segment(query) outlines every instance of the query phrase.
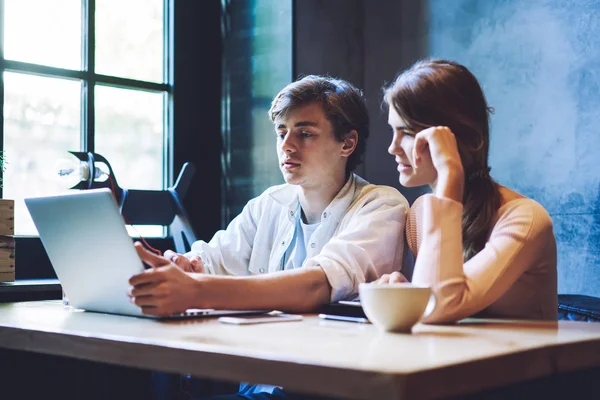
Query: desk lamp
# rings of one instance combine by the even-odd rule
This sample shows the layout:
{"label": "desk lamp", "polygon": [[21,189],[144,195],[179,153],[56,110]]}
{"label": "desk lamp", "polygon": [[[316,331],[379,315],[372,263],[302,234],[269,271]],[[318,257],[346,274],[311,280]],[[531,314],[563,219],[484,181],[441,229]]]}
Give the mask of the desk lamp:
{"label": "desk lamp", "polygon": [[[80,181],[69,189],[109,188],[113,192],[121,213],[127,224],[136,225],[159,225],[168,226],[174,242],[175,251],[181,254],[188,252],[192,243],[197,239],[181,200],[185,196],[195,172],[195,168],[189,161],[184,164],[174,185],[164,190],[139,190],[120,188],[110,163],[102,155],[91,152],[84,152],[68,151],[81,161],[78,169],[71,167],[58,169],[58,175],[79,175]],[[96,163],[104,163],[109,171],[99,167]]]}

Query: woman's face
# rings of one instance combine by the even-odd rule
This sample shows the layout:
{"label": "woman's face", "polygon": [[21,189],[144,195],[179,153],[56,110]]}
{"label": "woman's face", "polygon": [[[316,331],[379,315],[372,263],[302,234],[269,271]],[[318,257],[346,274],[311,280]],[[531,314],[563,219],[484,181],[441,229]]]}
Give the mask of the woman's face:
{"label": "woman's face", "polygon": [[434,184],[437,179],[437,172],[433,165],[428,148],[422,156],[422,160],[418,169],[414,167],[413,150],[415,135],[419,132],[413,132],[392,106],[389,107],[388,123],[393,131],[393,139],[388,151],[391,155],[395,156],[395,160],[398,165],[399,177],[399,182],[406,187],[412,187],[426,185],[434,186]]}

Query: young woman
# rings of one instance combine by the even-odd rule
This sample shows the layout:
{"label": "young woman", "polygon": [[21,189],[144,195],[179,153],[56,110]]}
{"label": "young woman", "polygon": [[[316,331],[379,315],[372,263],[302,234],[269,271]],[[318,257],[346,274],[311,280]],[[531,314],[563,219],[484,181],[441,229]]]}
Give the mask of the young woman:
{"label": "young woman", "polygon": [[[389,109],[388,122],[393,130],[393,140],[389,150],[397,162],[400,184],[409,187],[428,184],[433,192],[418,198],[409,212],[406,227],[407,241],[416,258],[412,282],[432,286],[436,299],[436,307],[424,322],[447,323],[471,316],[550,320],[557,320],[557,294],[556,245],[551,219],[545,209],[535,201],[497,183],[490,177],[488,163],[489,133],[489,108],[479,83],[467,68],[450,60],[420,61],[400,75],[384,91],[384,101]],[[399,272],[380,277],[379,283],[391,283],[405,280]]]}

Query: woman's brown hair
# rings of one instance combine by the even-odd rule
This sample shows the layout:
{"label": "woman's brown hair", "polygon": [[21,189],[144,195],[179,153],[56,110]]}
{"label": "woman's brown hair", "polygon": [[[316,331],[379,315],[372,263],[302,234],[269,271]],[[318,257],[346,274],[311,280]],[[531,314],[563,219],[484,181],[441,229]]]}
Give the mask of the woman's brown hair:
{"label": "woman's brown hair", "polygon": [[447,126],[455,134],[465,176],[463,199],[462,235],[463,239],[463,255],[465,262],[482,250],[485,245],[493,219],[500,205],[501,199],[497,183],[489,176],[488,158],[489,146],[489,115],[491,111],[488,105],[480,85],[474,75],[465,67],[455,62],[443,60],[429,60],[418,62],[401,74],[388,86],[384,90],[384,103],[393,108],[415,133],[431,126]]}

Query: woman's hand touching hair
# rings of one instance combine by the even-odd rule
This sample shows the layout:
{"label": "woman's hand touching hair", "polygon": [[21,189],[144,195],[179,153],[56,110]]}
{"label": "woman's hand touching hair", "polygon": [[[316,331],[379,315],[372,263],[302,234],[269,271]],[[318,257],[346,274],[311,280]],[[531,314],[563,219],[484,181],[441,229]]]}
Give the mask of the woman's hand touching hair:
{"label": "woman's hand touching hair", "polygon": [[437,172],[437,181],[435,185],[435,195],[439,197],[445,197],[462,203],[464,186],[464,171],[459,152],[456,138],[454,134],[448,127],[442,126],[435,126],[423,130],[416,134],[413,149],[413,154],[414,166],[418,169],[421,164],[424,152],[429,151],[433,165]]}

